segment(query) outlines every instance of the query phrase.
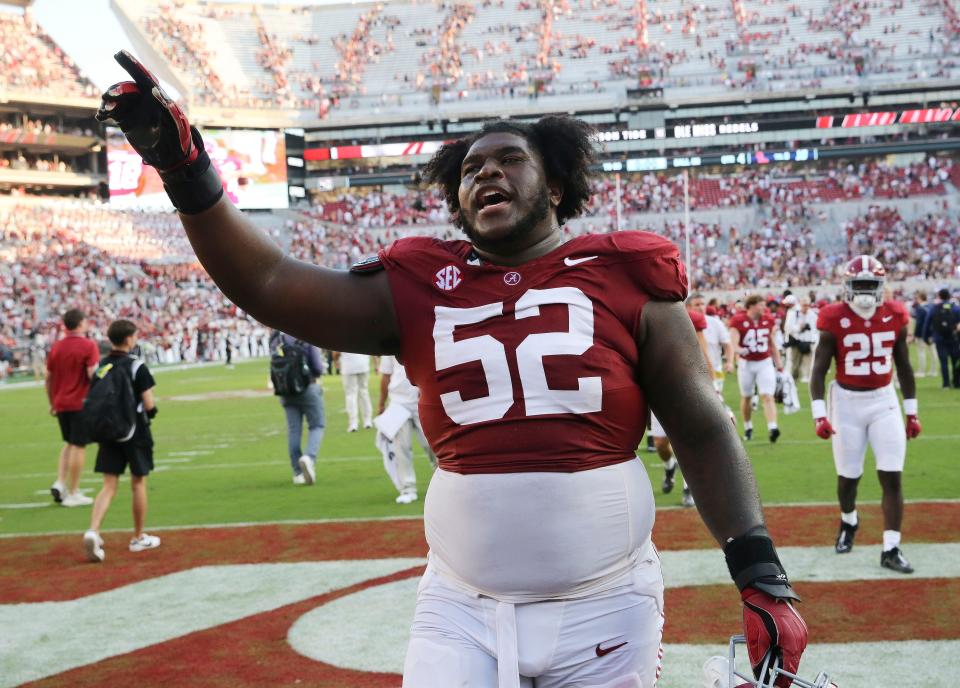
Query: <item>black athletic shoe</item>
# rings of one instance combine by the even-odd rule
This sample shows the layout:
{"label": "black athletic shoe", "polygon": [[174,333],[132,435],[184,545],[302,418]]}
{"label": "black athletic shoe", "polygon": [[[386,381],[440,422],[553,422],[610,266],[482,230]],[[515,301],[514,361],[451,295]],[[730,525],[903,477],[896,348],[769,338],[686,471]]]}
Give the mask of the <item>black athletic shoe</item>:
{"label": "black athletic shoe", "polygon": [[675,481],[676,465],[672,468],[665,468],[665,476],[662,485],[662,490],[663,494],[668,494],[674,489]]}
{"label": "black athletic shoe", "polygon": [[656,451],[653,436],[647,433],[647,438],[646,451],[651,453]]}
{"label": "black athletic shoe", "polygon": [[841,522],[835,545],[835,551],[839,554],[850,552],[852,549],[856,532],[859,525],[850,525],[842,521]]}
{"label": "black athletic shoe", "polygon": [[746,441],[748,441],[752,440],[753,432],[753,428],[748,428],[750,429],[745,429],[744,433],[744,437]]}
{"label": "black athletic shoe", "polygon": [[771,443],[775,443],[781,434],[780,428],[774,428],[769,431],[769,440]]}
{"label": "black athletic shoe", "polygon": [[882,552],[881,559],[881,566],[900,573],[909,574],[914,572],[914,569],[898,547],[894,547],[893,549]]}

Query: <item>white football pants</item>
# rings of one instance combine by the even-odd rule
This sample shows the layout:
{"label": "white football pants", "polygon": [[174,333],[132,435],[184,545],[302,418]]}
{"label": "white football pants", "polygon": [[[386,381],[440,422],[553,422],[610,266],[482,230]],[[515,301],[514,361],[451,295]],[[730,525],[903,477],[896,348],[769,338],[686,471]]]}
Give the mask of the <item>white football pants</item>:
{"label": "white football pants", "polygon": [[364,426],[369,426],[372,422],[372,406],[369,391],[368,380],[369,376],[368,372],[349,374],[342,374],[342,378],[345,396],[345,403],[348,416],[348,428],[358,428],[358,405],[362,413]]}
{"label": "white football pants", "polygon": [[854,479],[862,476],[867,445],[873,449],[877,470],[902,473],[905,461],[906,444],[905,427],[898,398],[892,384],[876,390],[858,391],[843,389],[835,381],[830,384],[828,417],[835,431],[832,441],[835,464],[838,476]]}
{"label": "white football pants", "polygon": [[417,493],[417,484],[413,456],[413,436],[416,435],[417,440],[426,453],[431,463],[436,467],[436,458],[425,437],[419,423],[419,419],[412,417],[400,427],[392,440],[382,433],[378,432],[377,445],[380,449],[385,462],[392,462],[394,471],[388,470],[399,493]]}
{"label": "white football pants", "polygon": [[662,627],[663,585],[659,561],[655,556],[639,562],[625,574],[620,585],[594,595],[578,599],[509,604],[468,591],[441,577],[429,565],[419,585],[417,605],[404,667],[403,688],[533,688],[535,679],[536,688],[591,688],[595,687],[652,688],[660,673]]}

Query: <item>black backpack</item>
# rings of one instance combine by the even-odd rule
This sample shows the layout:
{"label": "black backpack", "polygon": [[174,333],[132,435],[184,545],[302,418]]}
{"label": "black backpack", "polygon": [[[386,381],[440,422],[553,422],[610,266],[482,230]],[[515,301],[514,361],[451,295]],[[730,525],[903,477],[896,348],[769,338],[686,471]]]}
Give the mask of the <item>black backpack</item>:
{"label": "black backpack", "polygon": [[134,435],[136,428],[138,402],[133,386],[133,380],[143,361],[130,356],[122,359],[104,359],[94,374],[82,411],[83,426],[89,439],[95,442],[112,442],[121,443],[129,441]]}
{"label": "black backpack", "polygon": [[274,394],[280,396],[293,396],[302,394],[313,380],[307,360],[307,355],[303,346],[298,343],[292,344],[286,344],[282,336],[276,336],[271,343],[270,377],[274,388]]}
{"label": "black backpack", "polygon": [[933,330],[942,340],[951,341],[955,336],[958,319],[951,303],[943,302],[933,315]]}

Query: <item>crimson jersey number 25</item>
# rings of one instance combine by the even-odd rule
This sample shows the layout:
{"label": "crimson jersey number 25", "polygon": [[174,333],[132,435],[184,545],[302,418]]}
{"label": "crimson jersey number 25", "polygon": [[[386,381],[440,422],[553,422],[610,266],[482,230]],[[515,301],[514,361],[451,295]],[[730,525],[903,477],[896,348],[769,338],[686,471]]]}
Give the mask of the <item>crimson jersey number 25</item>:
{"label": "crimson jersey number 25", "polygon": [[870,335],[863,333],[850,333],[844,336],[842,342],[846,352],[844,360],[846,374],[851,376],[884,375],[891,371],[892,364],[891,355],[897,334],[891,331],[875,332]]}
{"label": "crimson jersey number 25", "polygon": [[[547,289],[529,289],[516,301],[515,319],[539,316],[539,306],[555,304],[567,305],[569,316],[568,331],[529,334],[516,348],[517,366],[527,415],[598,412],[602,407],[602,382],[599,376],[578,378],[578,388],[574,390],[555,390],[549,388],[543,365],[543,357],[553,355],[582,355],[592,346],[594,335],[594,314],[592,301],[580,290],[572,286]],[[503,315],[503,301],[470,308],[435,307],[435,321],[433,332],[436,366],[438,372],[457,365],[477,361],[481,362],[489,392],[483,397],[465,400],[458,390],[441,394],[440,399],[446,413],[457,424],[464,425],[503,418],[514,402],[513,385],[504,344],[489,334],[454,340],[455,327],[478,323]]]}

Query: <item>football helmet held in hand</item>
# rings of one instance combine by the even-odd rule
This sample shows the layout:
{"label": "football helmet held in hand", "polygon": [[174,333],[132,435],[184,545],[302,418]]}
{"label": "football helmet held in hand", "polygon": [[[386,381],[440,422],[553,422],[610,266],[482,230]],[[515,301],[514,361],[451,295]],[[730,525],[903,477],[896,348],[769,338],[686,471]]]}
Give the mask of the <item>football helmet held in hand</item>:
{"label": "football helmet held in hand", "polygon": [[776,666],[769,668],[770,674],[767,679],[756,679],[737,670],[736,663],[736,646],[747,644],[743,635],[731,636],[727,657],[714,656],[707,660],[703,667],[704,679],[703,688],[772,688],[783,684],[776,681],[790,680],[793,686],[800,688],[838,688],[837,684],[831,681],[827,674],[821,672],[811,681]]}

